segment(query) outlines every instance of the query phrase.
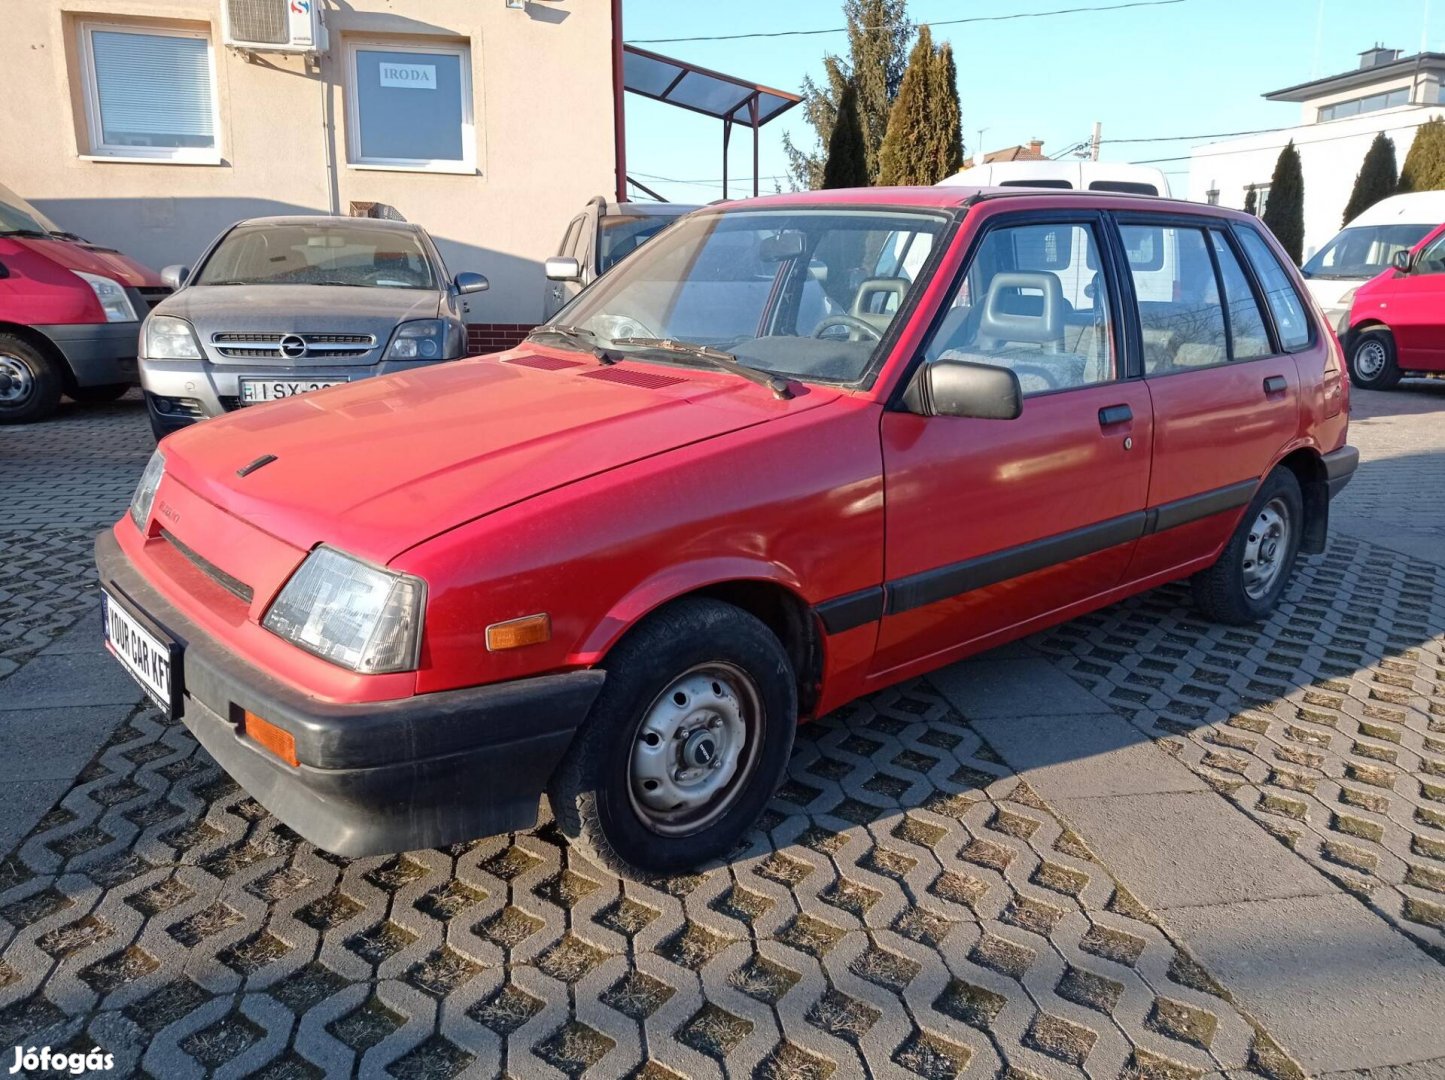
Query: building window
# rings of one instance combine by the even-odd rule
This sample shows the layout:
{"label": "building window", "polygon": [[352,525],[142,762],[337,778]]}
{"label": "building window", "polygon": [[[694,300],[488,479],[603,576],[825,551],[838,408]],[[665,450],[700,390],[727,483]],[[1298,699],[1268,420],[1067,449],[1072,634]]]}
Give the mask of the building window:
{"label": "building window", "polygon": [[1399,88],[1386,92],[1378,93],[1363,97],[1335,103],[1319,108],[1318,120],[1322,122],[1405,105],[1409,103],[1409,88]]}
{"label": "building window", "polygon": [[1265,210],[1271,187],[1270,183],[1260,183],[1246,186],[1243,205],[1248,201],[1249,187],[1253,187],[1255,198],[1255,204],[1252,210],[1256,216],[1262,216]]}
{"label": "building window", "polygon": [[200,163],[219,161],[214,62],[211,40],[204,31],[82,23],[79,30],[90,152],[97,156]]}
{"label": "building window", "polygon": [[464,45],[423,46],[351,43],[348,52],[348,106],[349,162],[358,166],[469,173],[476,169],[469,49]]}

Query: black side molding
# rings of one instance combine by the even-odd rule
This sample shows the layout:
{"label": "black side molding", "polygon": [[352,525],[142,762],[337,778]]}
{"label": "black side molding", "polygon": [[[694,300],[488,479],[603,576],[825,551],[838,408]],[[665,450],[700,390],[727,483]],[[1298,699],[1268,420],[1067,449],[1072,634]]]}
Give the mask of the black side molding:
{"label": "black side molding", "polygon": [[1181,526],[1206,517],[1247,505],[1258,485],[1258,479],[1251,479],[1218,489],[1164,504],[1149,511],[1151,521],[1146,533],[1153,533]]}
{"label": "black side molding", "polygon": [[883,585],[868,588],[827,601],[816,606],[815,611],[828,634],[837,634],[880,619],[883,615],[885,603],[885,591]]}

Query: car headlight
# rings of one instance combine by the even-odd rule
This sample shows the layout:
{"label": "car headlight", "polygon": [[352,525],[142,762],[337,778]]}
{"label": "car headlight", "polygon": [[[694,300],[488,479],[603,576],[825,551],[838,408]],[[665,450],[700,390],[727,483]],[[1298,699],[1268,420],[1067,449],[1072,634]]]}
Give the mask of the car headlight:
{"label": "car headlight", "polygon": [[161,452],[157,449],[150,458],[133,493],[130,505],[130,515],[137,528],[145,533],[157,489],[164,473],[165,461]]}
{"label": "car headlight", "polygon": [[284,586],[262,620],[264,627],[286,640],[333,663],[366,675],[413,670],[418,666],[425,584],[419,578],[374,567],[324,544],[314,549]]}
{"label": "car headlight", "polygon": [[153,315],[146,322],[144,328],[144,356],[148,359],[173,360],[198,360],[203,358],[200,346],[192,327],[187,321],[173,316]]}
{"label": "car headlight", "polygon": [[127,293],[122,285],[115,280],[102,276],[74,270],[72,272],[88,284],[94,293],[105,315],[108,322],[135,322],[138,317]]}
{"label": "car headlight", "polygon": [[1352,306],[1358,287],[1355,287],[1348,290],[1341,296],[1337,302],[1336,306],[1345,308],[1347,310]]}
{"label": "car headlight", "polygon": [[396,331],[386,356],[390,360],[413,361],[438,360],[446,355],[448,324],[445,320],[435,319],[404,322]]}

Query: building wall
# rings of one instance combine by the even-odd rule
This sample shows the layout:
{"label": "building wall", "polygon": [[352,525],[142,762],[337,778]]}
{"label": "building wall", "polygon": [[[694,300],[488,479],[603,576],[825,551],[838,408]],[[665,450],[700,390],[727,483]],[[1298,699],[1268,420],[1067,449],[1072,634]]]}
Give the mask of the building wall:
{"label": "building wall", "polygon": [[1279,153],[1292,138],[1300,154],[1304,182],[1305,256],[1306,260],[1340,230],[1342,215],[1370,142],[1381,130],[1394,141],[1398,165],[1402,165],[1419,126],[1435,115],[1445,115],[1445,106],[1403,106],[1394,109],[1209,144],[1191,151],[1187,199],[1206,202],[1210,190],[1218,190],[1220,205],[1242,209],[1248,185],[1269,184]]}
{"label": "building wall", "polygon": [[[469,298],[469,322],[523,325],[541,320],[542,260],[554,250],[568,222],[591,196],[613,192],[615,173],[611,11],[603,0],[581,0],[509,10],[501,0],[328,0],[323,6],[331,46],[314,72],[301,57],[265,53],[251,59],[223,47],[220,0],[29,0],[5,5],[6,31],[0,38],[0,70],[5,70],[6,102],[0,113],[0,179],[67,229],[122,250],[154,267],[191,262],[221,229],[242,217],[281,213],[348,213],[353,202],[387,203],[434,235],[451,271],[474,270],[490,277],[492,290]],[[214,50],[219,119],[220,164],[192,165],[90,159],[79,35],[82,20],[208,29]],[[476,169],[471,175],[379,169],[348,164],[346,43],[361,40],[403,44],[467,43],[470,50]]]}

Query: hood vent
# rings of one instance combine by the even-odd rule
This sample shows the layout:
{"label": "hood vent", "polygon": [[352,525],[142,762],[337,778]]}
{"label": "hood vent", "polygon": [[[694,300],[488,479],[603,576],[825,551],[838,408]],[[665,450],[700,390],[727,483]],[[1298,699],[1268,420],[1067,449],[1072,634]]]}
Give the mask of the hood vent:
{"label": "hood vent", "polygon": [[682,378],[645,371],[609,367],[589,372],[579,377],[648,389],[657,389],[687,381]]}
{"label": "hood vent", "polygon": [[538,356],[527,356],[503,361],[510,365],[529,367],[549,371],[563,370],[576,367],[583,366],[582,362],[558,357],[536,355]]}

